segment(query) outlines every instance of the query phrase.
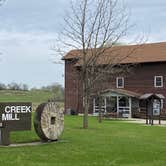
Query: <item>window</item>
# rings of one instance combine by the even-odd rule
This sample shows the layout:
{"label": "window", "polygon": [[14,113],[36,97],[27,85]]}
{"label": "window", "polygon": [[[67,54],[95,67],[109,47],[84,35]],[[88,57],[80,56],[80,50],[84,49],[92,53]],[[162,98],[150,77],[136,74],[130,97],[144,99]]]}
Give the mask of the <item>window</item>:
{"label": "window", "polygon": [[154,87],[163,87],[163,76],[155,76],[154,79]]}
{"label": "window", "polygon": [[116,87],[119,88],[124,88],[124,78],[122,77],[117,77],[116,80]]}

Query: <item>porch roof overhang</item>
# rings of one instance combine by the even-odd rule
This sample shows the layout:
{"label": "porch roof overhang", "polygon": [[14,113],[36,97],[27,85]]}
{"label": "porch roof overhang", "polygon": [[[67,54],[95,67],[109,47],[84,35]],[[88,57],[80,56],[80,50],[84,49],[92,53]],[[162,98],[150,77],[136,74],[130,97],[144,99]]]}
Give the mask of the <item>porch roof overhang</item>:
{"label": "porch roof overhang", "polygon": [[[121,89],[107,89],[100,92],[101,97],[102,96],[112,96],[113,94],[119,96],[117,95],[122,96],[126,96],[136,98],[140,100],[145,100],[153,97],[157,99],[165,99],[164,95],[162,94],[152,93],[148,93],[142,94],[127,90]],[[93,95],[95,95],[94,93]]]}
{"label": "porch roof overhang", "polygon": [[134,92],[122,89],[107,89],[101,92],[102,97],[103,96],[107,96],[108,94],[115,93],[118,95],[127,96],[131,97],[138,98],[142,95],[141,94]]}
{"label": "porch roof overhang", "polygon": [[159,99],[165,99],[165,97],[161,94],[147,93],[145,94],[139,97],[141,98],[138,99],[145,100],[153,97]]}

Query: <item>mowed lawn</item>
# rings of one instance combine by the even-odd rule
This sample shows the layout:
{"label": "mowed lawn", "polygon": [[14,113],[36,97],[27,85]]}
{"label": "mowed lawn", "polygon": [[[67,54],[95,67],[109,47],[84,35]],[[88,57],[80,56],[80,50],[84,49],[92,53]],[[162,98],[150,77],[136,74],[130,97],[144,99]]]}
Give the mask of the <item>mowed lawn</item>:
{"label": "mowed lawn", "polygon": [[30,102],[39,103],[45,101],[46,101],[50,98],[54,97],[55,94],[49,91],[35,90],[29,91],[25,91],[9,90],[0,90],[0,102]]}
{"label": "mowed lawn", "polygon": [[52,92],[48,91],[36,90],[28,91],[24,91],[8,90],[0,90],[0,102],[32,102],[34,110],[36,109],[36,107],[41,103],[49,101],[47,100],[55,97],[56,97],[56,94]]}
{"label": "mowed lawn", "polygon": [[[59,141],[47,144],[33,146],[21,147],[0,147],[0,164],[5,166],[9,165],[30,166],[97,166],[166,166],[166,127],[151,126],[147,126],[139,124],[128,123],[123,121],[107,120],[104,121],[100,124],[97,122],[96,117],[89,117],[89,129],[82,129],[82,117],[74,116],[65,116],[65,129]],[[26,132],[15,132],[11,134],[11,139],[12,143],[19,142],[24,142],[37,141],[38,138],[33,130]]]}

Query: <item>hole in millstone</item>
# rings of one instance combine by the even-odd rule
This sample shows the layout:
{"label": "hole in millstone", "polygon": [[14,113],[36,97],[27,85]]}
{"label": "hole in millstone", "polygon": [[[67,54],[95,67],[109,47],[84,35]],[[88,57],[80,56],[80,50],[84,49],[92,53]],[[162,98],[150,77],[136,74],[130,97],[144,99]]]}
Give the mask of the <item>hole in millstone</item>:
{"label": "hole in millstone", "polygon": [[51,117],[51,125],[54,125],[55,123],[56,117]]}

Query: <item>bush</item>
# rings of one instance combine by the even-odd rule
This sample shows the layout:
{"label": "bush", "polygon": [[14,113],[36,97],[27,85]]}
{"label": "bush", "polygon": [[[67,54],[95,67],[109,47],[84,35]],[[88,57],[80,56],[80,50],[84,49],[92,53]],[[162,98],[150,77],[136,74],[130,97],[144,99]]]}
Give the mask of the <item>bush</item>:
{"label": "bush", "polygon": [[77,115],[78,114],[76,110],[72,109],[71,110],[71,115]]}

